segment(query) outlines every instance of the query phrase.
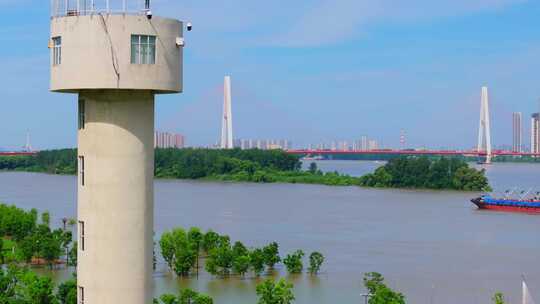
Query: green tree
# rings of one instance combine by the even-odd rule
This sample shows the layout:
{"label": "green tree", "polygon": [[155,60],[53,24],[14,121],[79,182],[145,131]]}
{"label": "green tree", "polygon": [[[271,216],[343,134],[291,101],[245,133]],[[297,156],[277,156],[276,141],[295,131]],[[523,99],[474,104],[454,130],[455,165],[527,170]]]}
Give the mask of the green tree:
{"label": "green tree", "polygon": [[247,255],[235,256],[234,258],[232,267],[234,272],[242,276],[243,276],[248,272],[250,265],[250,259],[249,255],[245,254]]}
{"label": "green tree", "polygon": [[496,293],[495,293],[492,299],[493,303],[496,304],[505,304],[505,299],[503,293],[499,292],[498,292]]}
{"label": "green tree", "polygon": [[405,304],[405,297],[400,293],[392,290],[384,284],[384,279],[382,275],[376,272],[372,272],[364,275],[364,285],[368,290],[371,296],[369,299],[369,304]]}
{"label": "green tree", "polygon": [[273,242],[263,248],[264,258],[265,265],[272,269],[274,268],[275,264],[280,263],[281,259],[279,255],[279,245],[275,242]]}
{"label": "green tree", "polygon": [[58,287],[57,298],[60,304],[77,304],[77,283],[76,279],[72,279],[61,283]]}
{"label": "green tree", "polygon": [[218,238],[217,247],[230,247],[231,245],[231,241],[229,236],[227,235],[222,235]]}
{"label": "green tree", "polygon": [[244,256],[249,254],[249,252],[245,245],[241,242],[237,241],[233,246],[232,251],[233,249],[233,254],[235,257],[240,256]]}
{"label": "green tree", "polygon": [[256,248],[258,249],[255,249],[249,253],[250,261],[250,265],[253,270],[254,273],[257,277],[261,275],[261,274],[264,270],[265,266],[264,261],[264,253],[262,249]]}
{"label": "green tree", "polygon": [[479,170],[472,168],[462,167],[457,170],[453,178],[453,182],[454,188],[458,190],[473,191],[491,191],[491,188],[485,175],[485,169]]}
{"label": "green tree", "polygon": [[0,303],[5,304],[10,304],[13,302],[9,302],[14,299],[13,298],[15,294],[15,287],[18,281],[17,278],[17,271],[19,270],[12,265],[7,267],[0,267]]}
{"label": "green tree", "polygon": [[54,284],[50,278],[37,276],[34,272],[25,271],[20,274],[19,283],[15,287],[15,293],[21,301],[20,303],[41,304],[56,304],[58,303],[57,299],[54,294]]}
{"label": "green tree", "polygon": [[178,304],[213,304],[213,299],[207,295],[201,294],[197,292],[190,289],[186,289],[182,291],[181,292],[179,298]]}
{"label": "green tree", "polygon": [[189,235],[183,228],[176,228],[171,231],[163,233],[160,239],[160,245],[162,254],[170,269],[174,270],[175,273],[180,276],[184,276],[188,275],[197,262],[198,253],[198,249],[197,245],[193,239],[189,237]]}
{"label": "green tree", "polygon": [[384,278],[380,273],[374,272],[369,272],[364,275],[363,281],[365,286],[369,292],[369,293],[373,294],[379,288],[383,286],[384,286]]}
{"label": "green tree", "polygon": [[62,245],[64,242],[64,234],[63,230],[59,229],[51,233],[48,229],[48,233],[40,236],[42,237],[39,240],[39,252],[40,256],[44,258],[47,263],[51,268],[55,261],[58,260],[62,253]]}
{"label": "green tree", "polygon": [[219,238],[219,234],[211,230],[208,230],[204,235],[202,239],[202,249],[207,253],[208,253],[213,249],[217,247]]}
{"label": "green tree", "polygon": [[269,279],[259,284],[256,288],[256,292],[259,298],[257,304],[289,304],[293,302],[295,298],[293,291],[293,284],[286,282],[285,279],[280,279],[276,284],[273,280]]}
{"label": "green tree", "polygon": [[180,276],[184,276],[188,275],[195,264],[197,255],[196,250],[193,245],[189,240],[188,236],[184,229],[177,228],[172,231],[174,247],[174,270],[176,274]]}
{"label": "green tree", "polygon": [[316,174],[318,170],[317,164],[315,162],[311,162],[313,163],[310,163],[309,168],[309,172],[313,174]]}
{"label": "green tree", "polygon": [[42,224],[48,226],[49,228],[50,224],[50,213],[47,211],[46,211],[42,213],[41,218]]}
{"label": "green tree", "polygon": [[218,247],[211,250],[208,257],[205,265],[206,269],[210,274],[214,275],[229,276],[233,263],[234,256],[231,247],[225,243],[224,243]]}
{"label": "green tree", "polygon": [[232,248],[232,253],[233,257],[232,268],[233,272],[243,276],[248,272],[250,266],[250,262],[249,251],[246,247],[242,242],[236,241]]}
{"label": "green tree", "polygon": [[289,273],[301,273],[303,269],[303,264],[302,260],[305,254],[302,250],[298,250],[291,254],[288,254],[284,260],[283,261]]}
{"label": "green tree", "polygon": [[40,249],[40,254],[51,268],[55,262],[60,256],[62,252],[60,241],[51,236],[47,236],[49,237],[44,238],[41,240]]}
{"label": "green tree", "polygon": [[72,246],[68,253],[69,257],[68,262],[68,266],[72,266],[76,267],[77,266],[78,258],[78,243],[79,242],[75,241]]}
{"label": "green tree", "polygon": [[164,304],[178,304],[179,302],[179,300],[177,296],[170,294],[165,294],[160,296],[160,302]]}
{"label": "green tree", "polygon": [[195,266],[197,274],[198,274],[199,268],[199,254],[201,250],[202,244],[203,239],[204,235],[199,228],[195,227],[192,227],[188,232],[188,239],[193,249],[196,253],[196,266]]}
{"label": "green tree", "polygon": [[20,242],[18,247],[19,251],[20,257],[24,262],[29,263],[30,263],[34,254],[37,250],[37,245],[34,238],[30,236],[27,236]]}
{"label": "green tree", "polygon": [[308,270],[312,275],[318,273],[325,259],[323,255],[319,252],[314,252],[310,254],[309,259],[310,267],[309,265]]}
{"label": "green tree", "polygon": [[66,264],[69,265],[69,247],[72,241],[72,232],[70,231],[63,231],[62,236],[62,245],[61,245],[64,251],[66,258]]}
{"label": "green tree", "polygon": [[161,252],[161,253],[169,268],[169,269],[173,269],[174,265],[175,245],[173,234],[170,232],[164,232],[161,237],[159,241]]}
{"label": "green tree", "polygon": [[1,236],[0,237],[0,265],[3,265],[5,262],[4,245],[4,242]]}

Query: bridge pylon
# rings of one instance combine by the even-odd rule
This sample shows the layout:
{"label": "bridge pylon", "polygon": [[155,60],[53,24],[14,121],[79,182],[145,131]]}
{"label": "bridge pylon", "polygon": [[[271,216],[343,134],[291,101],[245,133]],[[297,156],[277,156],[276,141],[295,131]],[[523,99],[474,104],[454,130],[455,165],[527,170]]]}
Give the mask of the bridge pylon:
{"label": "bridge pylon", "polygon": [[490,120],[489,101],[488,88],[484,86],[481,93],[481,102],[480,117],[478,139],[478,143],[477,150],[480,160],[485,154],[485,159],[482,162],[490,165],[492,157],[491,134]]}

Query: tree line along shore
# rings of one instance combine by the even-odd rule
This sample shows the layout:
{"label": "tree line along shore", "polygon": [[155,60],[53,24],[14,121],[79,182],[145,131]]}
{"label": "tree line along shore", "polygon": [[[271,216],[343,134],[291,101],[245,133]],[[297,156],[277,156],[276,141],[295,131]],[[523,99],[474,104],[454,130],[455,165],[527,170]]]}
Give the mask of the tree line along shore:
{"label": "tree line along shore", "polygon": [[[155,158],[155,178],[196,179],[223,181],[267,183],[291,183],[390,188],[410,188],[473,191],[487,191],[491,189],[484,170],[478,170],[469,166],[467,162],[453,158],[402,157],[390,160],[372,173],[359,177],[355,177],[335,172],[321,172],[313,162],[307,170],[302,170],[302,163],[299,157],[279,150],[247,150],[233,149],[229,150],[207,149],[156,149]],[[39,172],[53,174],[77,174],[77,149],[72,149],[42,151],[33,156],[0,156],[0,170],[13,171]]]}

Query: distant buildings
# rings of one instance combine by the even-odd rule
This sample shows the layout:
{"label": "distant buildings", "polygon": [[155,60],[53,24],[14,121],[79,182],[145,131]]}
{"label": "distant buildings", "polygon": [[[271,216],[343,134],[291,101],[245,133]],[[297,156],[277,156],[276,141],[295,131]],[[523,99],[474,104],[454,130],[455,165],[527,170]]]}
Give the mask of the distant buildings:
{"label": "distant buildings", "polygon": [[539,154],[540,152],[540,113],[535,113],[532,115],[531,122],[531,153]]}
{"label": "distant buildings", "polygon": [[368,149],[368,137],[366,136],[362,136],[361,139],[361,150],[365,151],[366,150]]}
{"label": "distant buildings", "polygon": [[369,140],[368,143],[368,150],[375,150],[379,149],[379,145],[377,141],[375,140]]}
{"label": "distant buildings", "polygon": [[522,123],[522,113],[520,112],[514,112],[512,115],[513,137],[512,148],[512,152],[519,153],[523,152],[522,137],[523,130]]}
{"label": "distant buildings", "polygon": [[374,139],[370,139],[366,136],[363,136],[358,140],[351,141],[351,142],[343,140],[339,141],[332,141],[328,143],[320,143],[316,145],[310,143],[307,147],[308,150],[314,150],[314,149],[318,150],[341,151],[364,151],[375,150],[380,149],[380,145],[378,141]]}
{"label": "distant buildings", "polygon": [[285,150],[292,149],[292,142],[289,140],[281,139],[275,140],[277,139],[238,139],[234,141],[234,147],[239,148],[243,150],[250,149],[254,149],[269,150],[278,149]]}
{"label": "distant buildings", "polygon": [[175,148],[180,149],[185,147],[185,138],[183,135],[179,134],[170,133],[166,132],[162,132],[156,131],[154,135],[154,147],[157,148]]}

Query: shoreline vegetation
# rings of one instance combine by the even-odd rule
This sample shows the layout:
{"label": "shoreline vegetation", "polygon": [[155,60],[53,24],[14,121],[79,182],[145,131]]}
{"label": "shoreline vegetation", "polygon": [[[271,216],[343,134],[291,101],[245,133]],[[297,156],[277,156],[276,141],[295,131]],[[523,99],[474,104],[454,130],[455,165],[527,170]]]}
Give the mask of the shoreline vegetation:
{"label": "shoreline vegetation", "polygon": [[[76,226],[68,218],[62,219],[64,227],[55,230],[51,229],[50,214],[46,211],[39,214],[36,209],[26,210],[0,203],[0,303],[77,304],[77,276],[75,272],[71,279],[56,283],[51,277],[36,274],[31,267],[40,266],[30,262],[36,257],[45,259],[52,272],[57,269],[54,262],[65,260],[64,266],[77,266],[77,242],[72,242],[72,236]],[[188,230],[177,228],[163,233],[159,241],[160,251],[171,272],[175,273],[178,277],[189,276],[203,268],[210,273],[218,280],[231,275],[238,275],[245,278],[250,271],[254,276],[250,279],[258,279],[263,273],[272,274],[275,265],[281,263],[285,266],[289,274],[300,274],[304,272],[303,258],[305,253],[300,249],[282,258],[279,253],[279,246],[275,241],[261,248],[248,248],[241,242],[237,241],[233,245],[229,236],[219,234],[209,229],[205,234],[200,228],[193,227]],[[258,304],[293,304],[295,300],[294,285],[282,276],[280,279],[268,278],[261,281],[256,285],[255,292],[258,298]],[[389,287],[380,273],[370,272],[363,275],[363,284],[369,295],[368,304],[406,304],[406,298],[404,294]],[[210,296],[191,289],[179,289],[176,294],[164,294],[153,300],[153,304],[214,304],[214,299]],[[306,271],[311,275],[317,275],[325,259],[321,253],[313,252],[309,257],[309,266]],[[494,304],[505,304],[505,299],[502,293],[498,292],[491,298]]]}
{"label": "shoreline vegetation", "polygon": [[[425,189],[471,191],[491,191],[485,171],[469,167],[468,163],[460,159],[448,158],[403,157],[389,160],[385,165],[380,167],[373,172],[360,177],[355,177],[335,172],[322,173],[313,162],[307,170],[302,170],[302,163],[298,156],[288,154],[280,150],[244,150],[236,149],[228,150],[206,149],[155,149],[155,178],[161,178],[240,182],[270,183],[315,184],[334,186],[354,186],[384,188]],[[0,156],[0,170],[33,172],[68,175],[77,174],[77,149],[72,149],[40,151],[36,156]]]}

